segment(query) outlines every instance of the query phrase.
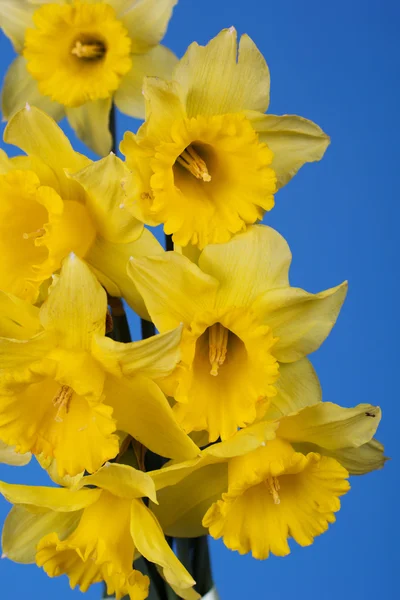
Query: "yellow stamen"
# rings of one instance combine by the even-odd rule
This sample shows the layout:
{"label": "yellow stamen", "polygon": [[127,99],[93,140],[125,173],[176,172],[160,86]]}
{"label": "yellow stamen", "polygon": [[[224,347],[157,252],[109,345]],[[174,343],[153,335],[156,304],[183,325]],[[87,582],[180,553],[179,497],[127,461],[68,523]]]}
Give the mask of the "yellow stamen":
{"label": "yellow stamen", "polygon": [[203,159],[197,153],[192,146],[188,146],[177,159],[178,163],[185,168],[193,175],[198,179],[201,179],[205,182],[211,182],[211,176],[208,171],[207,166]]}
{"label": "yellow stamen", "polygon": [[53,399],[53,405],[58,408],[57,413],[55,419],[58,423],[63,421],[62,414],[64,411],[66,415],[69,410],[69,405],[73,394],[73,390],[67,385],[62,385],[57,395]]}
{"label": "yellow stamen", "polygon": [[272,495],[275,506],[280,504],[280,498],[278,493],[280,489],[280,486],[279,481],[277,477],[272,477],[270,476],[265,482],[268,488],[269,493]]}
{"label": "yellow stamen", "polygon": [[45,229],[41,228],[37,230],[29,233],[23,233],[22,237],[23,237],[24,240],[33,239],[39,238],[45,234]]}
{"label": "yellow stamen", "polygon": [[95,60],[99,59],[103,57],[106,51],[105,46],[103,42],[94,40],[83,43],[81,41],[77,40],[74,47],[72,48],[71,53],[81,59],[88,60]]}
{"label": "yellow stamen", "polygon": [[224,362],[226,357],[229,332],[222,324],[216,323],[209,328],[209,361],[211,365],[211,369],[210,374],[214,376],[218,375],[219,368]]}

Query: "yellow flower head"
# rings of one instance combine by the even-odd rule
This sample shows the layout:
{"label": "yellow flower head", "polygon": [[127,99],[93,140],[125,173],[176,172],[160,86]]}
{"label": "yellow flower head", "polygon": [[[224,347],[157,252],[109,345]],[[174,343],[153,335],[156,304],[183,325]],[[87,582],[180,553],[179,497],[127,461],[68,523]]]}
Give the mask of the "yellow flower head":
{"label": "yellow flower head", "polygon": [[80,138],[99,154],[104,155],[111,150],[111,140],[108,121],[112,100],[123,111],[132,116],[142,117],[144,113],[144,104],[141,92],[143,76],[147,75],[158,76],[169,76],[176,61],[175,55],[159,43],[166,30],[176,0],[141,0],[134,2],[127,0],[66,0],[62,2],[20,0],[16,3],[2,2],[0,6],[0,15],[4,31],[10,37],[19,56],[12,64],[6,76],[3,95],[3,113],[7,119],[28,101],[58,119],[66,115]]}
{"label": "yellow flower head", "polygon": [[128,165],[138,173],[142,184],[132,192],[133,201],[142,211],[143,219],[150,224],[164,223],[165,232],[172,235],[175,243],[184,246],[190,243],[202,249],[208,244],[228,242],[232,235],[261,219],[274,205],[274,194],[277,188],[287,182],[303,163],[321,159],[329,140],[316,125],[298,117],[275,117],[263,114],[269,103],[269,71],[264,59],[250,38],[244,34],[237,48],[236,31],[232,28],[223,31],[205,47],[192,44],[173,72],[172,82],[146,77],[144,88],[146,103],[146,121],[135,136],[128,131],[120,148],[126,156]]}
{"label": "yellow flower head", "polygon": [[[247,425],[263,414],[278,391],[280,363],[288,363],[305,374],[306,381],[312,377],[301,359],[318,348],[330,331],[336,319],[346,293],[346,284],[315,295],[289,286],[288,273],[291,257],[287,244],[277,232],[266,226],[253,226],[226,244],[208,246],[200,255],[197,265],[178,253],[167,253],[162,256],[131,260],[128,271],[143,297],[151,317],[160,331],[166,331],[183,323],[184,327],[181,345],[181,363],[169,381],[166,390],[178,402],[173,409],[186,431],[208,430],[210,441],[231,437],[238,428]],[[282,378],[293,378],[293,370],[283,365]]]}
{"label": "yellow flower head", "polygon": [[[122,344],[105,337],[107,302],[106,293],[87,266],[75,256],[70,256],[64,263],[59,277],[52,286],[48,298],[34,316],[30,305],[18,304],[20,325],[15,324],[13,337],[0,337],[0,440],[23,454],[29,451],[44,458],[55,459],[59,474],[75,475],[83,471],[94,472],[107,460],[116,456],[119,450],[118,429],[139,438],[144,445],[154,448],[158,454],[182,458],[197,455],[198,449],[177,424],[167,400],[155,382],[170,374],[179,359],[180,328],[144,341]],[[13,298],[9,297],[11,306],[0,302],[3,311],[9,311],[10,319],[4,319],[5,327],[14,314],[12,307]],[[36,321],[35,332],[31,322]]]}
{"label": "yellow flower head", "polygon": [[[3,553],[9,558],[18,562],[36,562],[51,578],[64,574],[69,577],[71,588],[78,586],[82,592],[87,591],[91,584],[104,581],[109,595],[115,595],[118,600],[127,594],[131,600],[144,600],[148,596],[149,578],[133,568],[136,553],[140,553],[148,560],[161,567],[164,577],[181,596],[191,590],[193,599],[198,597],[191,589],[195,582],[177,558],[166,541],[157,520],[140,498],[146,496],[156,501],[154,483],[149,475],[123,465],[107,464],[94,475],[81,480],[77,490],[46,488],[12,485],[0,482],[0,492],[15,505],[5,522],[3,534]],[[90,489],[84,485],[96,486],[96,489]],[[18,529],[13,525],[18,520]],[[43,520],[43,509],[47,515]]]}

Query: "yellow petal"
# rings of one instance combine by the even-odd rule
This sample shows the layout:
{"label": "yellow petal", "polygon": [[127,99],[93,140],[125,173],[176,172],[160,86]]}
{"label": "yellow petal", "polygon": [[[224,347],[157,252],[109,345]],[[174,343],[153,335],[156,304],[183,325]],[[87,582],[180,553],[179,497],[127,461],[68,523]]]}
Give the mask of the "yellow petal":
{"label": "yellow petal", "polygon": [[379,424],[381,417],[381,412],[379,408],[368,404],[360,404],[353,408],[345,408],[329,402],[323,402],[312,406],[306,407],[297,414],[283,418],[279,426],[279,436],[293,442],[309,442],[330,450],[359,447],[371,440]]}
{"label": "yellow petal", "polygon": [[5,498],[9,502],[13,504],[21,504],[34,512],[36,508],[47,509],[58,512],[73,512],[84,508],[94,503],[100,496],[102,490],[92,489],[85,489],[76,491],[72,491],[68,489],[37,486],[32,486],[13,484],[8,484],[4,482],[0,482],[0,492]]}
{"label": "yellow petal", "polygon": [[199,265],[202,270],[219,281],[220,285],[217,297],[218,305],[227,307],[240,306],[249,306],[258,295],[271,289],[289,286],[288,275],[291,258],[291,252],[284,238],[272,228],[262,225],[250,226],[245,233],[237,235],[227,243],[209,246],[204,249],[199,258]]}
{"label": "yellow petal", "polygon": [[64,109],[62,105],[41,94],[39,91],[37,82],[26,69],[26,59],[19,55],[12,63],[7,72],[4,81],[2,95],[2,109],[4,118],[8,120],[14,113],[24,108],[27,103],[42,110],[58,121],[64,116]]}
{"label": "yellow petal", "polygon": [[0,291],[0,336],[18,339],[28,339],[37,333],[40,328],[39,315],[39,311],[37,307],[10,294]]}
{"label": "yellow petal", "polygon": [[97,154],[101,156],[107,155],[112,150],[112,137],[109,128],[109,116],[111,108],[112,97],[104,99],[102,98],[91,102],[87,102],[81,106],[75,107],[66,107],[66,115],[71,126],[74,130],[78,138]]}
{"label": "yellow petal", "polygon": [[142,90],[144,77],[148,76],[169,79],[177,62],[177,58],[166,46],[158,45],[151,49],[145,54],[132,55],[132,68],[122,79],[120,85],[115,94],[114,101],[120,111],[132,117],[139,118],[144,118],[145,114],[145,105]]}
{"label": "yellow petal", "polygon": [[50,510],[43,512],[35,512],[33,513],[23,506],[16,505],[10,511],[4,523],[2,537],[2,544],[3,556],[18,563],[29,564],[35,563],[36,551],[37,545],[42,538],[50,533],[54,532],[61,538],[68,536],[76,527],[82,514],[82,510],[67,512],[62,512]]}
{"label": "yellow petal", "polygon": [[122,161],[111,152],[107,157],[91,164],[71,177],[80,183],[87,193],[86,204],[95,223],[98,234],[108,241],[123,244],[136,240],[142,232],[143,224],[138,221],[124,208],[127,197],[125,189],[125,180],[130,177],[130,172]]}
{"label": "yellow petal", "polygon": [[311,121],[295,115],[285,115],[281,116],[253,114],[247,112],[247,116],[251,121],[253,126],[259,135],[260,141],[266,143],[275,155],[271,165],[277,176],[278,189],[284,186],[297,172],[304,164],[321,160],[330,142],[330,138],[324,133],[320,127]]}
{"label": "yellow petal", "polygon": [[128,381],[109,376],[106,380],[105,391],[107,401],[114,408],[113,415],[117,422],[118,429],[131,435],[145,446],[161,456],[183,460],[197,456],[200,452],[198,448],[177,423],[167,399],[156,384],[143,376],[137,376]]}
{"label": "yellow petal", "polygon": [[205,310],[213,305],[218,283],[214,278],[205,274],[187,258],[174,252],[169,252],[161,256],[137,259],[133,258],[128,265],[128,273],[143,297],[147,308],[157,328],[161,331],[169,330],[178,326],[181,322],[188,324],[192,321],[196,312]]}
{"label": "yellow petal", "polygon": [[195,582],[191,576],[180,562],[165,539],[163,532],[157,520],[151,511],[139,500],[133,500],[131,510],[131,533],[134,544],[138,551],[148,560],[162,567],[164,576],[168,582],[177,587],[185,589],[193,586]]}
{"label": "yellow petal", "polygon": [[116,342],[109,338],[97,336],[93,352],[97,360],[103,364],[107,371],[117,376],[125,375],[129,377],[138,374],[153,379],[161,378],[170,374],[180,359],[180,352],[179,348],[182,334],[182,326],[166,333],[153,336],[147,339],[129,343],[122,343]]}
{"label": "yellow petal", "polygon": [[12,381],[12,371],[21,369],[34,367],[34,364],[44,360],[54,342],[51,337],[43,333],[40,333],[28,340],[24,340],[0,338],[1,381]]}
{"label": "yellow petal", "polygon": [[81,482],[82,485],[92,485],[104,489],[117,496],[124,498],[140,498],[144,496],[150,498],[153,502],[157,502],[154,482],[148,474],[133,468],[130,466],[113,463],[107,463],[93,475],[85,477]]}
{"label": "yellow petal", "polygon": [[14,448],[0,441],[0,463],[9,465],[18,466],[25,466],[30,462],[31,458],[31,454],[29,453],[22,454],[16,453]]}
{"label": "yellow petal", "polygon": [[98,237],[85,257],[85,261],[89,264],[101,283],[112,296],[122,296],[129,306],[142,318],[149,319],[149,315],[141,295],[132,280],[127,273],[127,265],[130,257],[151,256],[164,253],[163,249],[154,236],[148,229],[144,229],[142,233],[138,239],[128,244],[108,242],[102,238]]}
{"label": "yellow petal", "polygon": [[[146,77],[143,82],[143,94],[145,99],[146,109],[146,116],[148,120],[138,132],[137,138],[140,138],[143,132],[148,136],[158,139],[169,139],[171,127],[174,122],[187,116],[184,105],[184,97],[181,89],[176,81],[167,81],[153,77]],[[125,135],[120,147],[122,153],[129,159],[129,138],[132,134],[128,133]]]}
{"label": "yellow petal", "polygon": [[347,292],[347,281],[336,287],[316,294],[310,294],[299,288],[283,288],[271,290],[258,297],[253,306],[254,313],[263,314],[263,321],[271,327],[274,335],[279,338],[273,349],[274,356],[281,362],[291,362],[302,358],[318,349],[330,332],[335,323]]}
{"label": "yellow petal", "polygon": [[267,64],[255,45],[247,35],[242,36],[239,47],[239,53],[237,62],[237,33],[233,27],[222,31],[204,47],[198,46],[197,42],[191,45],[175,70],[173,76],[182,86],[187,96],[187,110],[189,118],[199,114],[210,115],[239,112],[243,110],[254,110],[263,112],[268,108],[270,80]]}
{"label": "yellow petal", "polygon": [[122,22],[128,31],[132,41],[132,51],[135,55],[147,52],[150,48],[158,44],[164,35],[171,17],[173,9],[178,0],[140,0],[134,3],[132,7],[124,10],[119,16]]}
{"label": "yellow petal", "polygon": [[39,157],[49,166],[53,168],[56,172],[64,168],[68,168],[74,171],[80,170],[90,162],[87,158],[74,151],[68,139],[53,119],[37,108],[29,106],[19,111],[12,117],[7,126],[4,133],[4,142],[15,145],[24,150],[27,154]]}
{"label": "yellow petal", "polygon": [[[383,468],[384,464],[389,459],[383,455],[384,447],[378,440],[373,439],[368,442],[356,448],[346,448],[334,450],[322,450],[323,453],[335,459],[345,468],[349,471],[350,475],[361,475]],[[315,451],[321,451],[318,445]]]}
{"label": "yellow petal", "polygon": [[0,14],[1,26],[4,32],[11,40],[17,52],[21,52],[24,45],[25,32],[27,28],[33,26],[32,15],[36,7],[31,5],[24,0],[3,0],[0,4]]}
{"label": "yellow petal", "polygon": [[63,348],[76,349],[89,349],[93,335],[97,333],[101,335],[105,334],[105,320],[107,308],[107,302],[106,293],[88,267],[75,255],[71,254],[63,263],[59,279],[52,288],[48,299],[41,308],[40,319],[45,330],[54,332]]}

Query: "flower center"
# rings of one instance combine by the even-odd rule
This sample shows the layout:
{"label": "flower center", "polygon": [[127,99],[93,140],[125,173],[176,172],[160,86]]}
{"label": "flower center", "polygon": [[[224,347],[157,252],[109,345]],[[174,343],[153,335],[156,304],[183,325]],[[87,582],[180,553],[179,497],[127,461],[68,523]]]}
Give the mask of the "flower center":
{"label": "flower center", "polygon": [[185,149],[177,159],[177,162],[194,176],[198,179],[201,179],[205,182],[211,182],[211,176],[208,171],[206,163],[201,157],[198,153],[192,144]]}
{"label": "flower center", "polygon": [[86,38],[82,38],[82,40],[76,40],[74,45],[71,50],[71,54],[75,55],[79,59],[86,61],[94,61],[101,60],[105,56],[106,52],[106,46],[103,41],[95,39]]}
{"label": "flower center", "polygon": [[278,478],[276,477],[269,476],[265,482],[266,485],[270,494],[272,495],[273,501],[275,505],[279,505],[280,503],[280,498],[278,493],[280,489],[280,486]]}
{"label": "flower center", "polygon": [[229,334],[229,330],[220,323],[216,323],[209,328],[209,360],[211,367],[210,375],[218,376],[219,367],[223,365],[227,354]]}
{"label": "flower center", "polygon": [[69,412],[69,408],[71,399],[73,394],[73,389],[66,385],[62,385],[57,395],[53,399],[53,405],[58,409],[56,415],[55,419],[58,423],[63,421],[63,416]]}

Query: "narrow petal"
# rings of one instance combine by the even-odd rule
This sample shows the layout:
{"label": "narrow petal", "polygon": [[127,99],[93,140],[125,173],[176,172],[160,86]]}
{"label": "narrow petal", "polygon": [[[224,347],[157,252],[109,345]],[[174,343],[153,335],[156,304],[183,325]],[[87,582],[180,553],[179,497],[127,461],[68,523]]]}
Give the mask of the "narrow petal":
{"label": "narrow petal", "polygon": [[309,442],[330,450],[358,447],[370,441],[375,433],[381,418],[381,412],[379,408],[368,404],[360,404],[353,408],[344,408],[329,402],[322,402],[313,406],[307,407],[296,414],[282,419],[279,428],[279,436],[294,442]]}
{"label": "narrow petal", "polygon": [[131,533],[134,544],[138,551],[148,560],[162,567],[164,576],[168,582],[178,587],[187,588],[191,587],[196,583],[180,562],[165,539],[164,534],[157,520],[149,508],[147,508],[141,500],[135,500],[132,502],[131,515]]}
{"label": "narrow petal", "polygon": [[197,311],[204,310],[213,306],[218,282],[212,277],[205,274],[187,258],[174,252],[168,252],[161,256],[137,259],[132,258],[128,266],[128,273],[142,295],[148,310],[157,328],[161,331],[171,330],[182,322],[189,325]]}
{"label": "narrow petal", "polygon": [[145,446],[161,456],[183,460],[197,456],[200,452],[198,448],[177,423],[167,399],[156,384],[143,376],[138,376],[128,381],[109,376],[106,380],[105,391],[107,402],[114,407],[113,415],[117,422],[118,429],[131,435]]}
{"label": "narrow petal", "polygon": [[29,303],[24,301],[17,297],[0,290],[0,336],[22,340],[30,338],[37,333],[40,328],[39,313],[39,309]]}
{"label": "narrow petal", "polygon": [[227,243],[209,246],[204,249],[199,258],[199,265],[201,270],[218,280],[220,284],[217,301],[220,306],[250,306],[257,296],[271,289],[289,286],[288,273],[291,260],[291,252],[284,238],[272,228],[262,225],[256,225],[248,228],[245,233],[237,235]]}
{"label": "narrow petal", "polygon": [[134,3],[129,3],[134,6],[121,11],[119,17],[128,31],[132,41],[132,52],[140,54],[146,52],[152,47],[157,45],[163,37],[166,31],[174,7],[177,3],[177,0],[140,0]]}
{"label": "narrow petal", "polygon": [[21,52],[24,46],[25,32],[28,27],[32,27],[33,23],[32,19],[32,15],[36,7],[23,0],[2,0],[0,4],[0,14],[1,26],[5,34],[9,37],[13,44],[16,51]]}
{"label": "narrow petal", "polygon": [[3,528],[2,539],[2,546],[3,556],[18,563],[29,564],[35,563],[37,545],[44,536],[54,532],[62,539],[68,536],[76,527],[82,514],[82,510],[67,512],[48,510],[44,512],[31,512],[24,506],[15,505],[11,510],[5,520]]}
{"label": "narrow petal", "polygon": [[349,471],[350,475],[361,475],[383,468],[384,465],[388,458],[384,456],[384,447],[378,440],[374,439],[356,448],[348,448],[326,451],[322,451],[329,456],[336,459],[340,464]]}
{"label": "narrow petal", "polygon": [[148,474],[128,466],[114,463],[107,463],[94,474],[84,478],[81,482],[82,485],[92,485],[108,491],[114,495],[124,498],[140,498],[144,496],[150,498],[153,502],[157,502],[154,482]]}
{"label": "narrow petal", "polygon": [[124,375],[130,377],[136,373],[154,380],[169,375],[176,366],[180,359],[180,352],[179,348],[182,334],[182,327],[178,327],[166,333],[153,336],[144,340],[128,343],[120,343],[106,337],[97,336],[93,350],[96,359],[111,373],[117,376]]}
{"label": "narrow petal", "polygon": [[253,114],[247,114],[259,136],[260,141],[267,144],[274,154],[273,162],[271,166],[276,173],[278,189],[284,186],[297,172],[304,164],[321,160],[330,142],[330,138],[324,133],[320,127],[311,121],[295,115],[286,115],[282,116]]}
{"label": "narrow petal", "polygon": [[173,78],[181,84],[187,96],[187,108],[188,116],[192,117],[199,114],[211,115],[240,112],[244,110],[252,110],[264,112],[268,108],[270,80],[268,66],[252,40],[246,35],[242,36],[239,47],[239,53],[237,62],[237,34],[235,29],[231,27],[222,31],[204,47],[193,42],[175,69]]}
{"label": "narrow petal", "polygon": [[163,79],[170,79],[173,69],[177,63],[177,58],[174,53],[164,46],[158,45],[145,54],[132,55],[132,68],[122,79],[119,87],[114,96],[114,100],[116,105],[120,111],[134,118],[145,118],[145,104],[142,90],[144,77],[148,76],[153,77],[159,77]]}
{"label": "narrow petal", "polygon": [[101,99],[86,103],[78,107],[66,107],[66,115],[71,126],[74,130],[78,138],[97,154],[101,156],[105,156],[111,151],[113,143],[111,133],[109,129],[109,118],[112,102],[111,98]]}
{"label": "narrow petal", "polygon": [[0,441],[0,463],[15,466],[25,466],[30,462],[31,458],[31,453],[20,454],[16,452],[14,448]]}
{"label": "narrow petal", "polygon": [[68,168],[74,171],[78,171],[89,163],[89,159],[74,151],[68,139],[52,118],[37,108],[29,106],[19,111],[12,117],[7,126],[4,133],[4,142],[17,146],[26,152],[26,154],[36,156],[40,158],[49,166],[53,168],[56,172],[63,168]]}
{"label": "narrow petal", "polygon": [[269,291],[258,297],[253,306],[255,313],[263,314],[264,322],[270,326],[274,336],[279,338],[273,349],[274,356],[281,362],[291,362],[302,358],[318,349],[329,334],[337,318],[347,292],[347,281],[336,287],[316,294],[310,294],[299,288],[281,288]]}
{"label": "narrow petal", "polygon": [[85,489],[74,491],[62,488],[54,488],[39,486],[32,486],[13,484],[8,484],[4,482],[0,482],[0,492],[5,498],[9,502],[13,504],[21,504],[27,507],[47,509],[58,512],[73,512],[84,508],[94,503],[100,496],[102,490],[92,489]]}
{"label": "narrow petal", "polygon": [[64,260],[59,279],[53,286],[48,299],[41,308],[40,319],[43,326],[47,331],[52,331],[57,336],[62,347],[72,349],[89,349],[93,335],[97,333],[101,335],[105,334],[105,319],[107,308],[107,302],[106,293],[85,263],[73,254]]}
{"label": "narrow petal", "polygon": [[42,110],[57,121],[61,119],[64,115],[64,107],[60,104],[41,94],[39,90],[37,82],[26,69],[26,61],[24,57],[18,56],[12,63],[7,72],[4,81],[2,95],[2,109],[4,118],[8,120],[16,112],[25,107],[27,103]]}

